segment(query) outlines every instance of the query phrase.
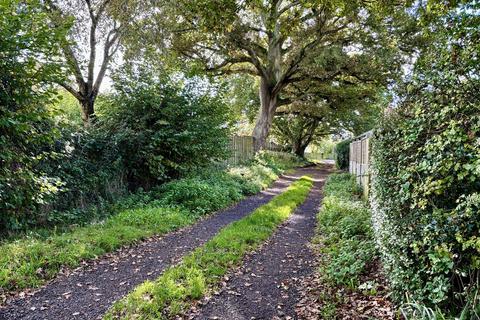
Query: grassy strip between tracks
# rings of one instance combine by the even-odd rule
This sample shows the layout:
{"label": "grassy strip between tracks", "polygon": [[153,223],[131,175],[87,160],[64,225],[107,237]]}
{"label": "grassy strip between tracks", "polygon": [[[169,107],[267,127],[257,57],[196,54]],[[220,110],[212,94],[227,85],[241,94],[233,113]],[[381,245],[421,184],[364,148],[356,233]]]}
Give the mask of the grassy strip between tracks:
{"label": "grassy strip between tracks", "polygon": [[112,307],[104,319],[165,319],[172,318],[186,309],[191,301],[200,298],[217,285],[223,275],[233,266],[239,263],[246,253],[255,249],[271,236],[275,229],[291,215],[295,208],[305,200],[313,184],[312,180],[308,177],[303,177],[290,186],[287,190],[256,210],[248,216],[223,228],[216,236],[184,258],[179,264],[170,268],[154,281],[148,281],[142,284]]}

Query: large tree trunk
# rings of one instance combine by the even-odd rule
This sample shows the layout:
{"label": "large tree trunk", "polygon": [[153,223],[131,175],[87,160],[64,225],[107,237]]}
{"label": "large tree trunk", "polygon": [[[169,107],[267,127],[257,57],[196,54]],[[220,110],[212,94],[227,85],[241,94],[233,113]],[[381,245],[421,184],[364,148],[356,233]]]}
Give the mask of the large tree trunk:
{"label": "large tree trunk", "polygon": [[94,120],[95,119],[94,106],[95,99],[93,98],[86,98],[81,101],[82,113],[82,118],[84,125],[85,126],[89,126]]}
{"label": "large tree trunk", "polygon": [[[280,81],[282,72],[281,64],[282,62],[282,53],[280,37],[281,36],[279,23],[276,23],[273,33],[269,38],[268,53],[267,57],[268,63],[261,78],[259,91],[261,105],[257,121],[253,133],[255,151],[259,151],[264,147],[272,125],[275,112],[278,106]],[[275,6],[275,11],[278,12],[281,1],[278,1]]]}
{"label": "large tree trunk", "polygon": [[308,146],[312,141],[315,134],[315,132],[320,122],[318,119],[313,119],[310,123],[306,124],[305,128],[300,131],[299,136],[293,143],[292,146],[292,152],[301,157],[304,158],[305,152],[305,151]]}
{"label": "large tree trunk", "polygon": [[255,151],[259,151],[264,147],[271,128],[274,116],[277,106],[278,96],[272,94],[272,89],[267,80],[263,78],[261,80],[259,93],[260,97],[261,104],[259,114],[257,118],[256,124],[252,134],[254,138],[254,147]]}
{"label": "large tree trunk", "polygon": [[306,147],[307,149],[308,144],[296,143],[294,146],[292,151],[298,156],[302,158],[304,158]]}

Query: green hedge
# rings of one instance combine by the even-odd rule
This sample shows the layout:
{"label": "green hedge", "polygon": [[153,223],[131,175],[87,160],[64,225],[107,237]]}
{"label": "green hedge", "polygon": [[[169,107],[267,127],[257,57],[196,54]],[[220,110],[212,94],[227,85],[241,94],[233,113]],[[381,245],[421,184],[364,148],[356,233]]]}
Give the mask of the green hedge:
{"label": "green hedge", "polygon": [[[374,226],[386,270],[396,301],[400,303],[411,301],[442,312],[448,315],[458,315],[463,312],[462,319],[475,319],[480,313],[480,107],[478,98],[480,79],[476,76],[480,71],[479,64],[472,60],[472,53],[480,51],[479,41],[478,17],[458,16],[453,14],[448,19],[451,26],[448,30],[443,29],[443,23],[439,28],[437,44],[425,59],[418,62],[416,75],[408,88],[407,94],[402,104],[385,119],[373,139],[373,164],[374,176],[372,188],[372,199]],[[452,41],[461,42],[463,47],[459,47],[457,65],[451,62],[452,55],[448,44]]]}

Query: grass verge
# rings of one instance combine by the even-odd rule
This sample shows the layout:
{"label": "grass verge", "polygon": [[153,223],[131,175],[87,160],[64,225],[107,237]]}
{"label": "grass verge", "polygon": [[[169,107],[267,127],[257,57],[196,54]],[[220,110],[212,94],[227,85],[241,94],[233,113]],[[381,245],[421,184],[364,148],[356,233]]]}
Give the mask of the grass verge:
{"label": "grass verge", "polygon": [[63,266],[70,267],[75,267],[83,260],[94,258],[140,239],[146,238],[155,234],[163,234],[194,222],[196,217],[181,209],[156,207],[148,207],[138,209],[126,210],[108,219],[104,222],[81,227],[69,232],[49,237],[45,240],[35,239],[24,239],[5,244],[0,247],[0,285],[4,291],[39,286],[56,275]]}
{"label": "grass verge", "polygon": [[[321,319],[336,319],[353,315],[349,313],[344,315],[342,308],[348,305],[351,310],[351,299],[361,299],[368,304],[368,296],[377,295],[377,287],[376,278],[368,275],[371,271],[372,263],[379,259],[373,238],[373,232],[371,224],[371,213],[366,203],[360,199],[362,193],[353,176],[349,174],[333,174],[327,179],[324,189],[324,197],[321,209],[317,217],[318,223],[317,235],[315,240],[320,248],[320,266],[318,272],[322,285],[320,297],[321,303]],[[363,296],[367,298],[358,298]]]}
{"label": "grass verge", "polygon": [[[15,239],[5,240],[0,245],[0,302],[6,297],[6,293],[27,288],[36,288],[59,273],[62,267],[77,267],[82,260],[93,259],[101,255],[133,242],[155,235],[161,235],[193,223],[202,216],[233,204],[245,196],[255,193],[266,187],[278,178],[276,168],[256,162],[247,166],[232,168],[225,172],[216,168],[197,173],[189,177],[169,182],[152,191],[141,196],[137,195],[134,202],[125,206],[134,208],[118,210],[116,214],[90,224],[75,226],[57,231],[53,230],[43,233],[34,233]],[[298,163],[292,161],[284,165],[292,167]]]}
{"label": "grass verge", "polygon": [[353,289],[359,286],[359,277],[365,270],[366,265],[376,257],[376,252],[370,218],[370,212],[365,202],[360,200],[361,190],[357,187],[355,178],[348,174],[335,174],[330,176],[326,183],[324,190],[325,196],[322,203],[322,207],[318,216],[318,234],[323,245],[322,252],[326,263],[322,267],[322,272],[329,281],[336,285],[342,285]]}
{"label": "grass verge", "polygon": [[287,190],[256,210],[248,216],[224,228],[203,246],[198,248],[184,258],[181,263],[166,270],[157,280],[145,282],[124,298],[116,303],[105,317],[107,319],[162,319],[171,318],[185,309],[191,300],[198,299],[215,286],[230,267],[239,263],[245,253],[254,249],[271,236],[277,226],[287,219],[297,206],[305,200],[313,184],[310,178],[304,177],[292,184]]}

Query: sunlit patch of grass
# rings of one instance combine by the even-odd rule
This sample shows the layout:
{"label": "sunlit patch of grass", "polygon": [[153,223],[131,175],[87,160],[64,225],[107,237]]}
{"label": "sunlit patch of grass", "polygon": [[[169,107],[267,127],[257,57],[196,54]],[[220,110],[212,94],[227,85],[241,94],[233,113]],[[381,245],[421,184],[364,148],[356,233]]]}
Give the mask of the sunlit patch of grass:
{"label": "sunlit patch of grass", "polygon": [[40,286],[47,279],[54,277],[62,266],[76,267],[82,260],[94,258],[140,239],[146,238],[155,234],[162,234],[193,223],[197,218],[186,212],[179,209],[156,207],[146,207],[144,208],[124,211],[108,219],[104,222],[79,228],[67,233],[52,236],[46,239],[24,239],[0,245],[0,286],[4,289],[9,290]]}
{"label": "sunlit patch of grass", "polygon": [[187,307],[192,300],[198,299],[217,284],[228,269],[239,263],[244,255],[248,252],[255,249],[273,233],[277,226],[287,219],[297,206],[303,202],[307,196],[312,185],[312,180],[307,177],[303,177],[298,181],[292,184],[287,190],[256,210],[248,216],[223,228],[216,236],[184,258],[181,263],[168,269],[154,282],[145,282],[124,298],[116,303],[105,317],[107,319],[162,319],[171,318]]}

